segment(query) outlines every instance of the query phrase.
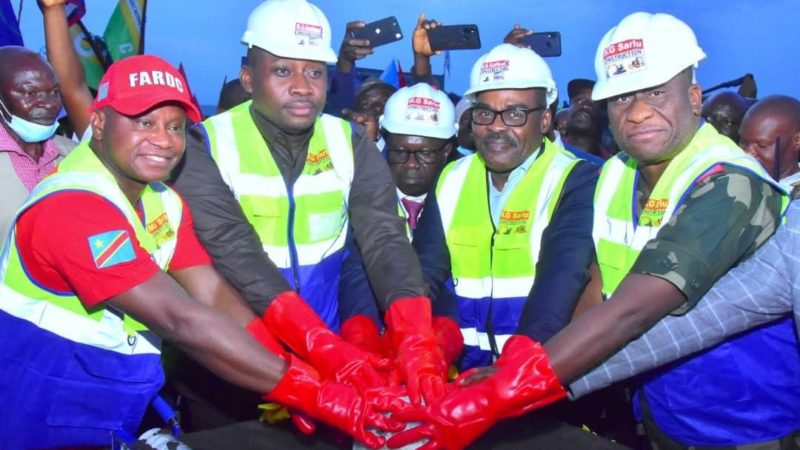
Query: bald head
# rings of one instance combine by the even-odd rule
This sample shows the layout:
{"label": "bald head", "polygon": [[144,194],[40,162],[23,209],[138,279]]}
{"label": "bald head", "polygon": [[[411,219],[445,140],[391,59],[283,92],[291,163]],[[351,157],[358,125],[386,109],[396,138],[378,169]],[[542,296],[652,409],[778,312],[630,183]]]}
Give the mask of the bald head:
{"label": "bald head", "polygon": [[734,142],[738,142],[738,130],[742,119],[747,109],[747,104],[744,98],[736,92],[726,91],[717,94],[711,97],[704,102],[702,109],[702,115],[718,132],[731,138]]}
{"label": "bald head", "polygon": [[[45,125],[52,124],[56,119],[62,105],[56,76],[51,66],[39,54],[22,47],[14,46],[0,47],[0,100],[9,112],[26,120]],[[0,109],[5,119],[10,120],[5,110]]]}
{"label": "bald head", "polygon": [[748,153],[757,158],[776,179],[784,178],[798,171],[798,155],[800,155],[800,101],[788,96],[776,95],[767,97],[756,102],[747,112],[744,117],[739,131],[740,137],[739,144]]}

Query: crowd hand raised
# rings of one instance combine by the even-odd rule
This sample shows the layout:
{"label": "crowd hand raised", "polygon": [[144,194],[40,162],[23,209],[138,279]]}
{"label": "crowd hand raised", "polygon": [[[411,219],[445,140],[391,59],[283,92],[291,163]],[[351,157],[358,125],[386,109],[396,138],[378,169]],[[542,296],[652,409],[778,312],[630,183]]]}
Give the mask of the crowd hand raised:
{"label": "crowd hand raised", "polygon": [[[566,396],[566,392],[550,366],[547,355],[541,345],[527,337],[519,335],[508,340],[498,361],[494,373],[479,379],[475,370],[467,372],[456,383],[457,387],[449,392],[440,402],[430,405],[423,412],[418,409],[410,409],[398,414],[393,418],[406,421],[424,421],[424,424],[397,434],[389,439],[389,447],[395,448],[425,439],[429,440],[421,449],[429,450],[442,448],[452,450],[464,448],[479,437],[499,420],[518,416],[557,401]],[[466,379],[472,380],[471,384],[462,383]]]}
{"label": "crowd hand raised", "polygon": [[348,73],[352,70],[352,66],[355,61],[362,59],[367,56],[373,54],[374,50],[371,46],[368,39],[350,39],[350,32],[362,28],[367,24],[363,21],[353,21],[347,23],[344,38],[339,50],[337,65],[337,69],[343,73]]}
{"label": "crowd hand raised", "polygon": [[520,42],[520,38],[521,39],[534,33],[534,31],[529,29],[523,28],[518,24],[515,24],[512,29],[512,30],[507,33],[503,40],[504,43],[508,43],[518,47],[525,48],[530,48],[530,45],[525,44]]}
{"label": "crowd hand raised", "polygon": [[61,6],[65,4],[66,4],[67,0],[37,0],[40,7],[44,9],[44,8],[48,8],[57,6]]}
{"label": "crowd hand raised", "polygon": [[367,428],[372,428],[382,432],[396,432],[403,429],[404,425],[400,420],[394,419],[394,415],[400,415],[414,408],[400,398],[406,393],[402,388],[385,388],[371,389],[361,392],[353,386],[329,381],[321,381],[317,372],[294,355],[290,355],[286,372],[272,391],[265,395],[265,399],[283,404],[329,424],[347,433],[359,441],[372,448],[377,448],[385,444],[385,439],[370,432]]}
{"label": "crowd hand raised", "polygon": [[378,138],[379,128],[377,119],[369,114],[357,112],[345,107],[341,112],[345,119],[355,122],[363,126],[365,130],[365,134],[375,142]]}
{"label": "crowd hand raised", "polygon": [[278,295],[269,306],[264,316],[266,327],[282,342],[301,358],[313,366],[320,374],[323,380],[329,380],[352,385],[362,391],[372,388],[388,385],[386,380],[391,369],[391,361],[366,352],[347,342],[330,330],[314,311],[298,294],[291,290]]}
{"label": "crowd hand raised", "polygon": [[435,28],[442,25],[442,23],[434,20],[426,20],[424,13],[421,13],[419,17],[412,36],[412,46],[413,52],[425,56],[437,55],[441,53],[441,51],[432,51],[428,37],[427,30]]}

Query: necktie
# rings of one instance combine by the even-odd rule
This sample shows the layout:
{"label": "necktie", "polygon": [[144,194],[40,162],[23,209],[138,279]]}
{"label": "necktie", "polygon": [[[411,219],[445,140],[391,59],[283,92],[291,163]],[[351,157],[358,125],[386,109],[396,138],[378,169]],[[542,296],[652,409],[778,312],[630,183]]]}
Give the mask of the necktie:
{"label": "necktie", "polygon": [[415,229],[419,215],[423,207],[423,203],[416,202],[407,198],[402,198],[401,201],[406,210],[408,214],[408,219],[407,217],[408,224],[412,232]]}

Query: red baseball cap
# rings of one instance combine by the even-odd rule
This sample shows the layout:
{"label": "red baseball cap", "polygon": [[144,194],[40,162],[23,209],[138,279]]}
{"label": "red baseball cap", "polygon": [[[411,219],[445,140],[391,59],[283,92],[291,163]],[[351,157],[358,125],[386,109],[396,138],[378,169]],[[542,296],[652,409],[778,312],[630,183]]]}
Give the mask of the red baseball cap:
{"label": "red baseball cap", "polygon": [[167,102],[175,102],[182,106],[188,118],[193,122],[202,122],[202,114],[192,101],[187,82],[181,73],[165,60],[153,55],[139,55],[129,57],[116,62],[110,66],[100,81],[96,98],[90,107],[90,112],[100,108],[108,106],[120,113],[127,116],[135,116],[145,112],[159,104]]}

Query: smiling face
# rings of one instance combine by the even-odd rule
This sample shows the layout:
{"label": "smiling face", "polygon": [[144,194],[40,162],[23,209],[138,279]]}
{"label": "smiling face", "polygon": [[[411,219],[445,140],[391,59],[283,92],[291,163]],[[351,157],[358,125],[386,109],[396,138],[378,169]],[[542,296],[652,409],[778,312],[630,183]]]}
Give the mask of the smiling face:
{"label": "smiling face", "polygon": [[668,162],[686,146],[696,132],[699,122],[701,102],[701,91],[699,86],[691,83],[691,72],[687,70],[680,73],[663,85],[611,98],[608,102],[610,128],[621,148],[638,162],[640,167]]}
{"label": "smiling face", "polygon": [[182,107],[169,104],[161,104],[138,116],[130,117],[121,114],[109,107],[105,107],[92,113],[91,121],[93,134],[92,147],[98,157],[109,170],[130,200],[135,201],[148,182],[167,180],[185,150],[185,133],[186,115]]}
{"label": "smiling face", "polygon": [[541,145],[544,133],[549,127],[551,119],[547,107],[544,89],[534,88],[530,89],[510,89],[485,91],[478,94],[473,111],[480,108],[496,111],[501,111],[513,109],[526,110],[540,108],[527,114],[527,122],[521,126],[507,126],[498,113],[491,125],[472,124],[477,150],[484,160],[487,167],[492,173],[494,183],[500,189],[504,185],[510,171],[519,166]]}
{"label": "smiling face", "polygon": [[281,130],[288,133],[300,133],[309,129],[324,108],[327,88],[327,67],[324,62],[283,58],[254,47],[248,54],[248,64],[242,68],[240,79],[245,90],[252,95],[253,107]]}

